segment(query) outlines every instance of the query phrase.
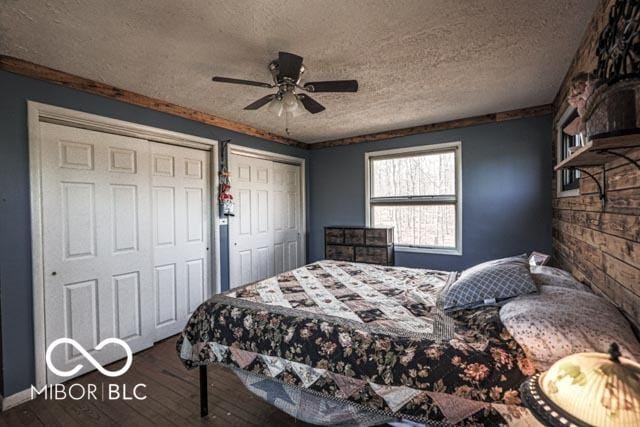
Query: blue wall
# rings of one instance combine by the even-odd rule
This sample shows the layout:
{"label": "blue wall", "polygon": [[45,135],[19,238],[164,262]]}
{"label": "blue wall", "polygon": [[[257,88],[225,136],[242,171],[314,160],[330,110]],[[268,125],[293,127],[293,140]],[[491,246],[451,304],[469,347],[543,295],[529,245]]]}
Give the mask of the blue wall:
{"label": "blue wall", "polygon": [[[308,158],[310,151],[271,142],[158,112],[37,80],[0,71],[0,296],[0,307],[2,334],[3,378],[0,393],[7,396],[27,388],[34,382],[34,350],[32,296],[30,214],[27,112],[26,100],[31,100],[174,131],[219,140],[230,139],[236,144],[304,158]],[[227,226],[222,226],[221,231],[221,257],[223,289],[228,287],[228,265]]]}
{"label": "blue wall", "polygon": [[[383,149],[462,140],[463,176],[463,256],[426,255],[398,253],[396,259],[399,265],[428,267],[449,270],[458,270],[486,259],[534,250],[550,251],[551,247],[551,151],[548,143],[551,133],[551,117],[527,119],[414,136],[372,143],[310,151],[285,146],[150,110],[6,72],[0,72],[0,308],[3,380],[0,384],[2,394],[7,396],[28,388],[34,380],[29,174],[26,101],[31,100],[156,127],[219,140],[230,138],[237,144],[308,159],[307,210],[309,260],[321,259],[323,254],[322,228],[326,225],[364,225],[364,152]],[[223,289],[228,283],[227,227],[221,227]]]}
{"label": "blue wall", "polygon": [[549,140],[551,136],[551,116],[510,121],[368,143],[317,150],[313,150],[310,170],[311,220],[309,250],[309,260],[314,261],[323,258],[323,227],[333,225],[365,225],[364,153],[378,150],[457,141],[462,141],[463,222],[462,227],[463,256],[396,252],[396,265],[447,270],[459,270],[488,259],[536,250],[551,253],[551,199],[549,195],[552,188],[552,161]]}

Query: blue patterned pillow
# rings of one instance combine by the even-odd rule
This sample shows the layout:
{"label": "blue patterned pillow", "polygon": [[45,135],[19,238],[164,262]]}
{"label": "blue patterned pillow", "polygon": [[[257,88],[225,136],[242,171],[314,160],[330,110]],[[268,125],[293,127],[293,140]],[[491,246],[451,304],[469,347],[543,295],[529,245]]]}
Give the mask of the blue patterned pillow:
{"label": "blue patterned pillow", "polygon": [[456,281],[443,290],[442,298],[444,309],[449,311],[474,308],[486,305],[494,305],[502,301],[521,295],[535,292],[537,289],[526,264],[518,262],[506,262],[508,263],[480,265],[464,271]]}
{"label": "blue patterned pillow", "polygon": [[527,255],[528,254],[524,253],[520,255],[497,259],[490,260],[473,266],[463,271],[460,275],[465,275],[478,270],[499,265],[508,264],[520,264],[529,267],[529,263],[528,260]]}

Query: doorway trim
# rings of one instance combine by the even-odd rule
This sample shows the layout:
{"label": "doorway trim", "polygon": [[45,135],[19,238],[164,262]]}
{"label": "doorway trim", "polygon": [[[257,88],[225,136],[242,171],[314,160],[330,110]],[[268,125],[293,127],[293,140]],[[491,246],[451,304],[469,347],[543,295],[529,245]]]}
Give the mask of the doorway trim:
{"label": "doorway trim", "polygon": [[[231,154],[240,155],[290,164],[300,166],[301,193],[301,235],[302,257],[304,263],[307,264],[307,204],[306,187],[307,183],[306,168],[306,159],[299,157],[291,156],[258,149],[251,148],[235,144],[227,144],[228,152],[224,154],[227,160]],[[229,283],[231,280],[231,272],[229,267]],[[233,187],[233,182],[230,183]],[[231,256],[229,251],[229,257]]]}
{"label": "doorway trim", "polygon": [[215,273],[208,276],[214,279],[213,286],[208,285],[206,299],[214,293],[219,293],[221,284],[220,257],[220,236],[218,212],[215,192],[218,187],[218,141],[182,133],[152,127],[131,122],[115,119],[27,100],[28,120],[31,220],[33,313],[34,325],[34,345],[35,385],[39,390],[46,385],[46,367],[45,358],[46,348],[45,325],[43,236],[42,223],[42,175],[40,123],[44,122],[132,137],[191,148],[203,149],[210,152],[210,183],[209,208],[210,238],[213,248],[209,261],[211,270],[215,269]]}

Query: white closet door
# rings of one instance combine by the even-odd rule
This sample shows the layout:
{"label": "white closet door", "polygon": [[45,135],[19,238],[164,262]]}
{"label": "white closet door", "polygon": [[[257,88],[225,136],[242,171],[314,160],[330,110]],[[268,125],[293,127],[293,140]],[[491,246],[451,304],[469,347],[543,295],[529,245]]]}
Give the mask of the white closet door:
{"label": "white closet door", "polygon": [[[153,299],[151,231],[149,224],[149,142],[142,140],[51,124],[41,123],[41,138],[43,237],[44,259],[45,329],[47,346],[57,338],[66,337],[75,339],[103,365],[126,356],[122,348],[112,344],[97,352],[93,348],[107,337],[118,337],[128,342],[134,352],[152,346],[154,334],[152,305],[146,302]],[[81,362],[84,366],[78,375],[93,368],[74,347],[67,345],[57,347],[51,359],[58,369],[69,370]],[[52,384],[63,380],[49,371],[47,381]]]}
{"label": "white closet door", "polygon": [[206,297],[209,272],[208,262],[209,238],[208,202],[209,198],[209,152],[163,144],[153,143],[151,147],[152,203],[153,252],[154,256],[153,279],[155,293],[152,300],[155,315],[156,341],[178,333],[182,330],[189,316]]}
{"label": "white closet door", "polygon": [[230,218],[229,224],[230,266],[230,287],[232,288],[274,275],[274,251],[273,206],[272,161],[234,154],[230,154],[229,159],[229,169],[231,181],[231,191],[235,204],[235,216]]}
{"label": "white closet door", "polygon": [[301,204],[301,191],[300,166],[274,162],[273,167],[274,233],[274,252],[275,274],[277,274],[297,268],[303,264],[303,255],[301,244],[302,221]]}
{"label": "white closet door", "polygon": [[231,191],[235,204],[235,216],[229,218],[230,266],[230,287],[232,288],[266,278],[299,267],[304,263],[303,250],[301,243],[302,219],[302,210],[300,166],[287,164],[231,153],[229,157],[229,167],[231,182]]}

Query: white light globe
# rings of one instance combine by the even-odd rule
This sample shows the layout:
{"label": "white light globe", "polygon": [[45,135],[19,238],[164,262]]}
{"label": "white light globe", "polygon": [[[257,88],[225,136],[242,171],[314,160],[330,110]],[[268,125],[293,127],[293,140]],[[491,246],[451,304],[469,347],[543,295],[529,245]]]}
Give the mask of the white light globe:
{"label": "white light globe", "polygon": [[268,106],[268,111],[269,111],[279,117],[284,113],[284,107],[283,102],[280,98],[279,100],[276,96],[272,101],[271,100]]}
{"label": "white light globe", "polygon": [[283,96],[282,100],[285,112],[289,113],[293,113],[294,111],[298,109],[298,101],[297,97],[293,91],[287,91]]}

